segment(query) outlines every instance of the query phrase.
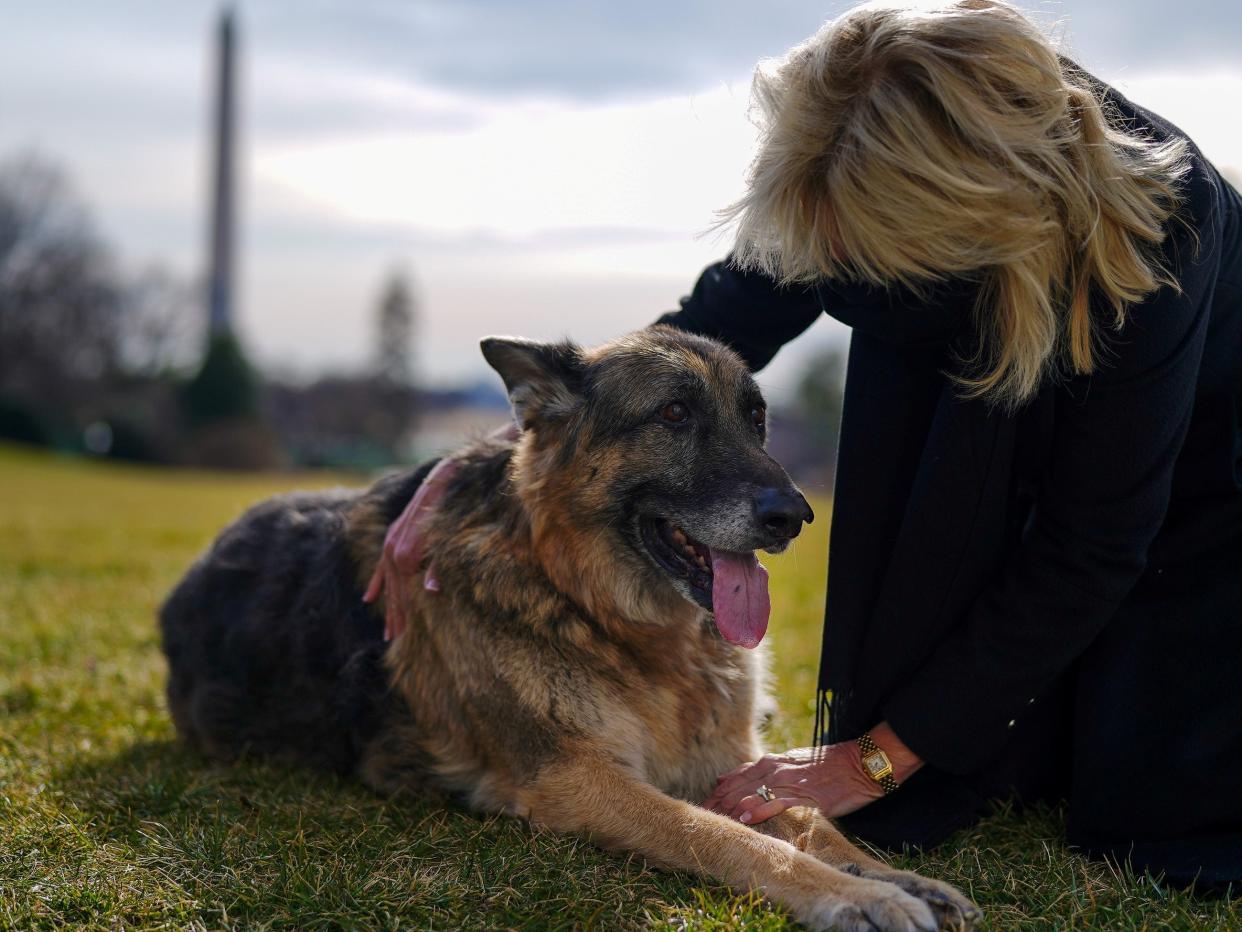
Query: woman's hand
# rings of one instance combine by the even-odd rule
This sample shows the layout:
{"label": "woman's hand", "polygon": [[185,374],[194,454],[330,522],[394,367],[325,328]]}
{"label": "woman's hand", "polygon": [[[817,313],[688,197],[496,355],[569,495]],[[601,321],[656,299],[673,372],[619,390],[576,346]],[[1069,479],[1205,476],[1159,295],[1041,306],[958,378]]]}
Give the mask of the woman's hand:
{"label": "woman's hand", "polygon": [[[793,749],[782,754],[768,755],[756,762],[748,763],[720,777],[716,788],[703,806],[749,824],[762,822],[793,806],[815,806],[829,819],[856,811],[884,794],[883,788],[865,772],[857,742],[850,741],[818,748]],[[900,783],[921,766],[923,762],[902,743],[885,723],[870,731],[872,737],[893,763],[895,779]],[[765,785],[774,797],[766,801],[756,790]]]}

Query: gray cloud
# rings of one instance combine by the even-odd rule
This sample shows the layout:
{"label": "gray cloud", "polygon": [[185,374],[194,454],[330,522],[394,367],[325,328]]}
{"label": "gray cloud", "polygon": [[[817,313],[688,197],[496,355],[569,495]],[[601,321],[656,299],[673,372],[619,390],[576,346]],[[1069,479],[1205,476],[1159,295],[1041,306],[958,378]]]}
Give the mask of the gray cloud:
{"label": "gray cloud", "polygon": [[[342,21],[340,4],[318,0],[299,5],[296,17],[280,4],[257,4],[247,9],[259,28],[280,22],[280,41],[316,50],[406,78],[494,94],[547,94],[580,99],[689,90],[748,72],[759,57],[777,55],[852,4],[835,0],[824,3],[801,0],[684,0],[631,0],[622,4],[611,0],[424,0],[416,3],[376,0],[351,4],[348,21]],[[1138,0],[1121,4],[1104,0],[1022,4],[1042,20],[1064,20],[1072,46],[1090,67],[1110,71],[1136,67],[1238,65],[1242,36],[1242,5],[1226,0],[1191,0],[1173,5],[1161,0]],[[344,36],[367,37],[365,43],[355,44]]]}
{"label": "gray cloud", "polygon": [[[538,96],[585,101],[688,93],[747,76],[758,59],[777,55],[852,4],[838,0],[682,0],[413,0],[250,0],[239,4],[245,61],[252,80],[274,62],[290,64],[310,74],[358,76],[497,99]],[[139,132],[156,141],[201,133],[207,77],[208,34],[218,6],[206,0],[114,0],[107,4],[44,0],[11,9],[0,33],[0,124],[49,131],[97,140]],[[1044,22],[1063,21],[1071,52],[1106,79],[1171,67],[1179,70],[1242,67],[1242,5],[1230,0],[1131,0],[1122,6],[1107,0],[1029,0],[1024,5]],[[348,87],[276,88],[251,80],[248,97],[254,129],[270,138],[391,129],[470,128],[470,114],[425,108],[415,100],[353,94]]]}
{"label": "gray cloud", "polygon": [[[244,66],[244,132],[252,144],[436,128],[467,130],[480,116],[468,100],[459,108],[454,94],[502,107],[519,98],[550,97],[583,103],[691,94],[748,76],[758,58],[778,55],[852,4],[836,0],[259,0],[239,0]],[[121,253],[196,269],[202,248],[210,28],[219,8],[217,0],[43,0],[21,3],[9,0],[0,29],[0,152],[31,146],[65,163]],[[528,252],[572,246],[651,243],[668,234],[631,229],[592,228],[537,234],[523,240],[503,240],[485,232],[454,238],[343,221],[271,188],[250,193],[265,200],[245,205],[244,268],[255,283],[251,309],[266,346],[283,346],[288,334],[324,329],[308,356],[357,353],[341,307],[363,307],[390,257],[418,256],[426,265],[446,319],[462,317],[462,327],[505,329],[503,312],[536,325],[539,313],[567,328],[587,303],[597,315],[599,334],[652,317],[688,285],[696,269],[687,267],[685,281],[619,276],[604,285],[566,283],[558,272],[518,295],[447,270],[435,279],[436,261],[464,254],[508,257],[507,274],[518,281]],[[1235,0],[1061,0],[1024,0],[1043,22],[1062,20],[1070,53],[1106,80],[1170,72],[1242,71],[1242,5]],[[456,345],[446,325],[435,352],[449,355]],[[448,91],[444,102],[416,90]],[[385,93],[366,93],[369,81],[383,86]]]}

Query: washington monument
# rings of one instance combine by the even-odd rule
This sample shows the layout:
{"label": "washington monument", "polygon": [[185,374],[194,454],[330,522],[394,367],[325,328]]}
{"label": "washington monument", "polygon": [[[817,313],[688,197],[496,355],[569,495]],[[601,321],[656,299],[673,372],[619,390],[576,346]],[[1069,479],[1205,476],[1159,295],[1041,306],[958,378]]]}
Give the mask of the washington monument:
{"label": "washington monument", "polygon": [[233,299],[235,247],[234,238],[235,98],[235,30],[232,10],[227,8],[221,14],[217,32],[215,101],[214,114],[212,194],[209,257],[209,331],[211,336],[231,333],[233,325]]}

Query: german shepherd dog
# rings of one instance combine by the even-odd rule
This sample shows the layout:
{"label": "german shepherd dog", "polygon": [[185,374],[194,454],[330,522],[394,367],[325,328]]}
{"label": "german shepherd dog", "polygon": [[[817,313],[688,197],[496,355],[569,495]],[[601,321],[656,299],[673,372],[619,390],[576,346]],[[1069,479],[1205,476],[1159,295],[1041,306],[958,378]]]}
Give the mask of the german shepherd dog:
{"label": "german shepherd dog", "polygon": [[521,433],[516,441],[481,440],[454,455],[459,467],[426,531],[440,592],[415,587],[404,633],[384,644],[382,609],[362,604],[361,593],[380,555],[387,528],[410,500],[431,466],[384,478],[367,490],[284,495],[259,504],[224,531],[173,592],[161,612],[171,714],[182,737],[219,759],[255,752],[354,775],[381,792],[423,788],[449,793],[477,810],[508,813],[676,868],[723,880],[739,890],[759,889],[813,929],[927,930],[970,923],[978,911],[948,885],[894,869],[858,850],[814,810],[795,808],[752,828],[699,807],[720,774],[761,756],[758,724],[768,709],[757,646],[768,624],[766,576],[753,551],[781,552],[813,516],[804,498],[765,450],[765,402],[740,357],[715,341],[655,326],[593,350],[500,338],[485,339],[482,354],[504,380]]}

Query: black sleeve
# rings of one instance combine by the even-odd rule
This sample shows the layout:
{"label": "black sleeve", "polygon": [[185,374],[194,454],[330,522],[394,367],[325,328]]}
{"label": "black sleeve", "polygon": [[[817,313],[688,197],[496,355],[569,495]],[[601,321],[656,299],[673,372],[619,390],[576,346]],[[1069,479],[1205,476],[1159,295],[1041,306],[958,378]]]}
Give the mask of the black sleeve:
{"label": "black sleeve", "polygon": [[[1049,464],[1042,479],[1035,510],[1022,541],[994,582],[977,597],[963,622],[932,655],[927,663],[884,704],[883,714],[894,730],[922,759],[947,772],[972,772],[986,765],[1004,744],[1008,723],[1060,672],[1065,669],[1108,623],[1145,568],[1148,549],[1163,522],[1169,502],[1173,469],[1191,416],[1219,256],[1205,234],[1201,258],[1189,263],[1181,275],[1182,293],[1165,288],[1131,310],[1128,323],[1112,342],[1111,359],[1105,358],[1093,378],[1075,380],[1058,391]],[[1195,245],[1184,239],[1179,248],[1193,250]]]}
{"label": "black sleeve", "polygon": [[819,296],[814,286],[782,286],[766,275],[739,270],[729,259],[707,266],[700,276],[691,294],[680,301],[681,309],[662,316],[657,322],[721,340],[739,353],[754,372],[769,363],[781,346],[803,333],[823,311]]}

